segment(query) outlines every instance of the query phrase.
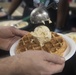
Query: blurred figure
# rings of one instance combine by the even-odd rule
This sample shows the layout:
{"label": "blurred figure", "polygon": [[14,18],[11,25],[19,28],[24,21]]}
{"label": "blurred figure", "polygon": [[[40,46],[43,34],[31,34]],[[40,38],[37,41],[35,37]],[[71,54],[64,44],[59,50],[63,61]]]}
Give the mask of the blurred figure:
{"label": "blurred figure", "polygon": [[[7,13],[9,15],[11,15],[15,10],[21,3],[23,1],[24,1],[25,5],[23,14],[23,18],[30,15],[30,14],[32,10],[40,5],[42,0],[41,1],[39,0],[29,0],[31,1],[26,0],[12,0],[11,6],[10,7]],[[49,4],[50,0],[45,0],[44,4],[42,1],[42,3],[46,6]]]}
{"label": "blurred figure", "polygon": [[58,5],[57,18],[55,29],[55,32],[64,32],[62,31],[66,29],[66,25],[68,20],[67,20],[69,16],[69,4],[68,0],[60,0]]}
{"label": "blurred figure", "polygon": [[[51,21],[52,19],[52,28],[51,28],[51,26],[48,27],[51,29],[52,29],[53,28],[54,31],[57,32],[62,32],[62,30],[65,24],[66,24],[66,20],[68,15],[68,9],[69,7],[68,0],[45,0],[43,4],[47,7],[47,6],[53,2],[57,2],[56,3],[58,6],[56,9],[54,5],[54,8],[53,6],[48,9],[48,11],[50,15]],[[12,14],[20,4],[22,1],[24,1],[26,5],[24,8],[23,17],[22,18],[29,16],[32,10],[40,5],[42,0],[41,1],[39,0],[29,0],[31,1],[26,0],[12,0],[11,6],[10,7],[7,13],[8,16],[12,15]],[[54,30],[54,29],[55,29],[56,30]]]}

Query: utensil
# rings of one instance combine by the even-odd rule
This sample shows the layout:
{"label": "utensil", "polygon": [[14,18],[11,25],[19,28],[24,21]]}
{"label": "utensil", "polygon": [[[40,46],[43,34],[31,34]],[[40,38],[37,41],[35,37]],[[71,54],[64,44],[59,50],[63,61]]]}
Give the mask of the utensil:
{"label": "utensil", "polygon": [[35,24],[38,23],[43,23],[41,22],[46,21],[50,19],[48,12],[45,7],[40,7],[36,8],[32,11],[30,15],[30,19],[31,23]]}
{"label": "utensil", "polygon": [[[30,19],[30,16],[28,16],[26,17],[21,20],[16,24],[15,25],[15,26],[19,25],[19,23],[23,22],[21,21],[26,21]],[[40,4],[41,2],[42,4],[46,1],[44,0],[40,0]]]}
{"label": "utensil", "polygon": [[54,2],[53,2],[46,7],[43,5],[39,7],[34,9],[31,13],[30,15],[30,19],[31,23],[35,24],[38,23],[42,23],[43,22],[44,24],[44,21],[49,21],[50,23],[50,19],[49,14],[47,10],[48,9],[51,7],[52,8],[56,10],[57,8],[57,4]]}
{"label": "utensil", "polygon": [[20,22],[29,20],[30,18],[31,23],[35,24],[40,23],[44,23],[44,21],[49,21],[51,23],[48,11],[46,10],[50,8],[50,7],[56,10],[57,8],[57,3],[55,2],[53,2],[46,7],[44,5],[43,6],[44,0],[40,0],[42,4],[43,5],[41,6],[39,7],[34,9],[29,16],[26,17],[19,21],[19,22],[13,25],[18,26]]}

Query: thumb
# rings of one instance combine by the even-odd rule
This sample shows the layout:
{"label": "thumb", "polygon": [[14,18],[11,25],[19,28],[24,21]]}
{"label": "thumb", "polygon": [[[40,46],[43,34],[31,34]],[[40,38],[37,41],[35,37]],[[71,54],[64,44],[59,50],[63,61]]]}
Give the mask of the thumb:
{"label": "thumb", "polygon": [[22,36],[21,37],[29,33],[28,31],[20,30],[21,29],[12,28],[12,33],[18,36]]}

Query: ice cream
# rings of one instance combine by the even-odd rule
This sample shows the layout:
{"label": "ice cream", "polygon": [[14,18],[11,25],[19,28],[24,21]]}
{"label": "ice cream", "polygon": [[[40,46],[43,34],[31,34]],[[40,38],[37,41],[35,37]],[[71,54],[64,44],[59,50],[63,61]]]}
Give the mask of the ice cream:
{"label": "ice cream", "polygon": [[31,32],[32,35],[37,38],[40,43],[41,46],[43,46],[45,42],[47,42],[51,40],[51,33],[48,27],[43,25],[41,26],[39,26],[35,28],[33,32]]}

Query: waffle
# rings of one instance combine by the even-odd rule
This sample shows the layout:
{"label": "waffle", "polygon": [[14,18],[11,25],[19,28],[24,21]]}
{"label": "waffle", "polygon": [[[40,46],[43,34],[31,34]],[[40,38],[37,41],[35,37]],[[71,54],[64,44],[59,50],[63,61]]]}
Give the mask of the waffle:
{"label": "waffle", "polygon": [[42,50],[46,51],[50,53],[54,53],[58,55],[62,56],[64,51],[65,51],[67,47],[67,45],[66,41],[62,38],[63,37],[54,32],[51,32],[52,36],[51,40],[48,42],[44,43],[44,46],[41,47],[39,42],[36,37],[32,36],[30,33],[22,37],[21,40],[20,40],[18,45],[16,49],[16,53],[18,54],[25,51],[30,50]]}

